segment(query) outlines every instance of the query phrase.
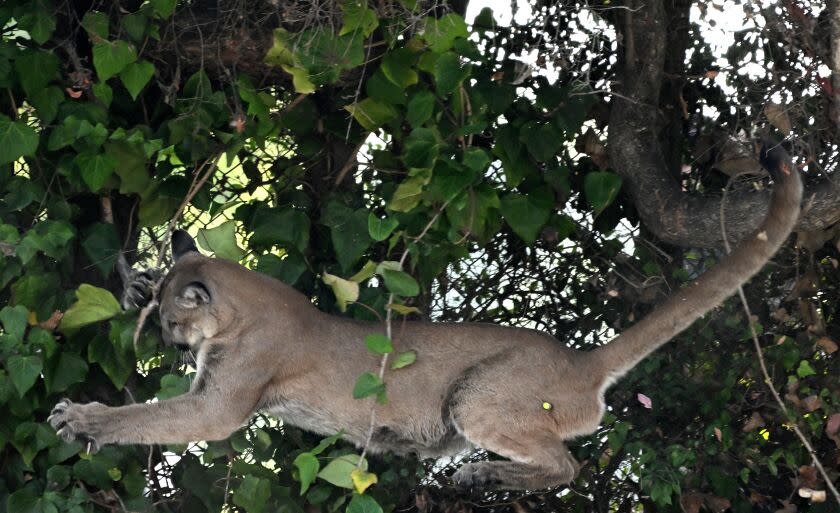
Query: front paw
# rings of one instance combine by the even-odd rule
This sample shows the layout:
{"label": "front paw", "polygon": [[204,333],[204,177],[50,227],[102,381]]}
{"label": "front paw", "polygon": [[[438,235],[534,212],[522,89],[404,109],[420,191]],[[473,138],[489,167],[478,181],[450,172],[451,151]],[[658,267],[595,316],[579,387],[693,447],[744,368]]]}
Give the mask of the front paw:
{"label": "front paw", "polygon": [[452,477],[453,483],[458,491],[464,493],[474,490],[479,491],[487,489],[492,489],[500,484],[498,477],[494,471],[492,466],[486,462],[480,462],[476,463],[468,463],[462,466]]}
{"label": "front paw", "polygon": [[62,399],[53,409],[47,420],[61,438],[67,442],[77,441],[83,444],[89,453],[97,452],[103,443],[103,431],[104,419],[99,411],[108,408],[100,403],[77,404],[66,399]]}
{"label": "front paw", "polygon": [[160,272],[154,268],[141,271],[133,271],[129,283],[125,285],[121,300],[121,304],[124,310],[139,309],[144,307],[150,303],[153,297],[153,290],[160,277]]}

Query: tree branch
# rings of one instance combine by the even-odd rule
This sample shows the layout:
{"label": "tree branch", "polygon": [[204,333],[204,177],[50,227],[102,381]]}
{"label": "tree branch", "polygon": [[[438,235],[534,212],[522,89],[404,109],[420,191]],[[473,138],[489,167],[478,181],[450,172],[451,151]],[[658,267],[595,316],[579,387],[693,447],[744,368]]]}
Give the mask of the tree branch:
{"label": "tree branch", "polygon": [[[666,45],[668,18],[662,1],[639,2],[631,0],[627,4],[634,9],[619,14],[626,19],[615,25],[623,31],[623,44],[620,48],[618,80],[611,103],[608,150],[611,162],[624,181],[625,187],[645,226],[664,242],[686,247],[722,247],[722,239],[718,228],[720,196],[697,196],[683,192],[677,178],[670,174],[659,138],[662,122],[659,105],[667,52],[672,49]],[[805,197],[809,199],[809,207],[800,220],[798,229],[807,231],[821,229],[840,221],[840,177],[835,175],[832,180],[825,180],[806,189]],[[739,240],[757,226],[765,215],[770,197],[770,191],[751,191],[731,195],[726,210],[728,233]]]}

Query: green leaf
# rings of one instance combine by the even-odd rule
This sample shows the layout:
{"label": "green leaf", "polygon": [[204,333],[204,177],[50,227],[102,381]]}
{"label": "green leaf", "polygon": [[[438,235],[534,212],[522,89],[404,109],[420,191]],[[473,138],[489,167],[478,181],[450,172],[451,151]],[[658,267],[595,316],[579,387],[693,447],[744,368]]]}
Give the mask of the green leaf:
{"label": "green leaf", "polygon": [[303,495],[315,480],[317,476],[320,466],[318,459],[311,453],[305,452],[298,455],[293,462],[294,466],[298,469],[299,477],[301,484],[300,496]]}
{"label": "green leaf", "polygon": [[105,153],[120,163],[115,170],[120,179],[119,190],[121,194],[142,194],[148,189],[150,180],[148,165],[148,159],[143,145],[125,140],[115,140],[113,137],[105,143]]}
{"label": "green leaf", "polygon": [[160,378],[160,388],[155,396],[159,399],[164,400],[183,395],[188,391],[191,384],[191,380],[189,375],[184,375],[166,374]]}
{"label": "green leaf", "polygon": [[354,399],[360,399],[379,394],[385,390],[385,384],[377,375],[371,372],[366,372],[359,376],[354,386],[352,394]]}
{"label": "green leaf", "polygon": [[396,110],[388,104],[380,102],[371,98],[367,98],[359,102],[344,107],[362,127],[370,131],[373,131],[385,124],[397,118],[398,114]]}
{"label": "green leaf", "polygon": [[[96,36],[101,39],[107,39],[109,32],[109,20],[107,14],[99,11],[89,11],[85,13],[81,23],[82,26],[90,36]],[[96,39],[92,37],[91,39]]]}
{"label": "green leaf", "polygon": [[391,369],[395,370],[406,367],[412,364],[416,361],[416,351],[410,350],[399,354],[395,357],[391,365]]}
{"label": "green leaf", "polygon": [[120,319],[113,319],[111,323],[109,337],[99,336],[94,337],[88,345],[88,360],[99,365],[117,389],[121,391],[136,366],[133,343],[134,324]]}
{"label": "green leaf", "polygon": [[797,374],[800,378],[804,378],[808,376],[816,375],[816,372],[807,360],[802,360],[799,365],[797,369]]}
{"label": "green leaf", "polygon": [[375,354],[380,355],[393,352],[394,349],[391,340],[387,337],[381,334],[370,334],[365,337],[364,341],[366,346],[369,351]]}
{"label": "green leaf", "polygon": [[[357,468],[360,458],[357,454],[347,454],[334,459],[327,464],[318,474],[318,477],[338,487],[349,489],[353,489],[353,484],[351,476],[352,471]],[[368,465],[366,460],[361,460],[360,468],[367,470]]]}
{"label": "green leaf", "polygon": [[282,281],[290,285],[294,285],[300,277],[308,268],[306,261],[300,253],[291,247],[282,258],[274,254],[266,254],[259,256],[256,271],[266,274]]}
{"label": "green leaf", "polygon": [[465,149],[462,162],[468,168],[483,175],[491,163],[490,155],[484,149],[475,147]]}
{"label": "green leaf", "polygon": [[407,168],[432,168],[439,153],[439,147],[437,138],[435,132],[430,129],[421,127],[413,130],[406,139],[404,145],[403,159]]}
{"label": "green leaf", "polygon": [[177,0],[150,0],[149,2],[153,9],[155,16],[161,19],[166,19],[170,17],[174,12],[175,8],[177,4]]}
{"label": "green leaf", "polygon": [[521,127],[519,135],[520,141],[524,143],[530,154],[539,162],[548,162],[553,159],[557,152],[562,148],[563,142],[562,134],[549,123],[528,122]]}
{"label": "green leaf", "polygon": [[368,216],[368,233],[372,239],[378,242],[382,241],[388,238],[393,231],[399,224],[395,218],[387,217],[384,220],[379,218],[371,212]]}
{"label": "green leaf", "polygon": [[241,260],[245,255],[245,251],[238,246],[236,238],[236,222],[233,220],[229,220],[213,228],[203,228],[199,230],[197,238],[198,244],[204,249],[214,253],[217,257],[237,262]]}
{"label": "green leaf", "polygon": [[88,153],[81,153],[74,158],[74,162],[80,169],[83,180],[92,192],[100,190],[108,181],[116,169],[118,162],[110,155],[103,153],[92,154]]}
{"label": "green leaf", "polygon": [[48,393],[52,394],[62,392],[74,384],[83,382],[87,376],[88,368],[87,362],[77,354],[68,352],[62,352],[56,360],[54,364],[50,365],[49,371],[45,373],[45,385]]}
{"label": "green leaf", "polygon": [[120,73],[120,78],[126,88],[133,99],[136,99],[139,94],[149,81],[153,75],[156,67],[149,61],[143,60],[126,65]]}
{"label": "green leaf", "polygon": [[27,231],[23,239],[16,249],[16,254],[24,264],[29,262],[37,252],[41,252],[55,259],[63,258],[69,241],[73,239],[74,235],[73,227],[65,221],[56,221],[48,219],[37,223],[34,228]]}
{"label": "green leaf", "polygon": [[322,275],[322,281],[331,287],[336,298],[337,305],[342,312],[346,311],[347,304],[354,302],[358,299],[359,293],[359,287],[358,283],[338,277],[325,272]]}
{"label": "green leaf", "polygon": [[28,156],[34,156],[36,150],[38,146],[39,140],[38,134],[35,130],[23,123],[12,121],[6,116],[0,115],[0,165],[6,164],[15,161],[21,157]]}
{"label": "green leaf", "polygon": [[61,320],[59,328],[63,333],[72,332],[83,326],[111,318],[122,311],[120,305],[111,293],[107,290],[82,283],[76,291],[77,300],[65,313]]}
{"label": "green leaf", "polygon": [[114,225],[106,223],[94,223],[86,229],[83,235],[81,244],[84,251],[89,260],[98,268],[104,278],[108,277],[113,269],[118,257],[121,247],[118,235]]}
{"label": "green leaf", "polygon": [[114,42],[103,41],[95,45],[92,50],[94,66],[100,79],[104,81],[118,74],[130,64],[137,60],[137,56],[133,47],[126,41],[119,40]]}
{"label": "green leaf", "polygon": [[106,108],[109,107],[113,99],[113,92],[111,87],[107,84],[103,82],[99,82],[101,83],[94,84],[91,89],[95,97],[100,100],[104,104]]}
{"label": "green leaf", "polygon": [[29,100],[35,108],[39,117],[43,123],[51,123],[57,115],[59,107],[64,100],[64,93],[60,88],[53,86],[49,86],[29,96]]}
{"label": "green leaf", "polygon": [[430,17],[425,18],[425,22],[423,30],[423,37],[434,52],[439,53],[443,53],[451,48],[456,38],[460,37],[464,38],[468,37],[468,31],[467,26],[463,18],[457,14],[451,13],[437,19]]}
{"label": "green leaf", "polygon": [[413,53],[407,49],[403,48],[399,48],[386,53],[382,62],[381,69],[386,77],[394,84],[403,89],[415,84],[418,82],[418,77],[417,72],[412,69],[412,64],[415,58]]}
{"label": "green leaf", "polygon": [[9,374],[10,379],[17,390],[20,397],[23,397],[26,392],[32,387],[41,373],[43,367],[43,363],[40,356],[28,356],[14,355],[9,357],[6,363],[6,368]]}
{"label": "green leaf", "polygon": [[382,513],[383,511],[382,507],[378,504],[374,498],[368,495],[364,495],[354,494],[346,509],[346,513]]}
{"label": "green leaf", "polygon": [[43,500],[40,494],[36,494],[31,487],[27,487],[18,490],[8,496],[7,507],[7,511],[17,513],[45,513],[43,506]]}
{"label": "green leaf", "polygon": [[415,279],[410,275],[402,271],[382,269],[381,274],[388,290],[398,295],[408,297],[418,296],[420,290],[419,285]]}
{"label": "green leaf", "polygon": [[2,322],[5,333],[13,337],[18,343],[22,342],[27,325],[28,311],[26,307],[19,305],[13,307],[7,305],[0,310],[0,322]]}
{"label": "green leaf", "polygon": [[471,74],[471,66],[467,65],[463,66],[459,56],[452,52],[446,52],[439,57],[434,66],[434,74],[437,93],[441,96],[452,92]]}
{"label": "green leaf", "polygon": [[310,221],[306,213],[290,207],[279,209],[259,209],[254,217],[252,228],[252,233],[249,243],[251,247],[258,246],[270,247],[276,244],[290,244],[300,252],[304,252],[309,244]]}
{"label": "green leaf", "polygon": [[363,0],[344,0],[341,5],[341,9],[343,14],[343,26],[338,35],[342,36],[359,30],[364,37],[368,36],[379,26],[379,21],[374,11],[367,7],[367,1]]}
{"label": "green leaf", "polygon": [[408,103],[406,119],[414,129],[421,126],[432,117],[436,100],[434,94],[427,90],[420,90],[412,96]]}
{"label": "green leaf", "polygon": [[238,506],[244,508],[247,513],[261,513],[265,510],[271,495],[271,484],[268,479],[260,478],[253,475],[246,475],[238,488],[234,491],[233,498],[233,502]]}
{"label": "green leaf", "polygon": [[501,210],[502,214],[515,233],[530,245],[534,243],[541,230],[550,217],[554,203],[554,199],[549,191],[541,189],[526,195],[512,193],[501,199]]}
{"label": "green leaf", "polygon": [[588,203],[592,206],[596,216],[600,213],[615,200],[621,187],[622,182],[621,177],[614,173],[613,172],[591,172],[585,175],[584,180],[584,194]]}
{"label": "green leaf", "polygon": [[349,271],[370,246],[372,242],[368,232],[369,214],[367,210],[363,208],[352,210],[348,207],[336,201],[331,201],[327,206],[323,221],[331,229],[331,238],[335,251],[336,257],[343,271]]}
{"label": "green leaf", "polygon": [[388,204],[388,208],[393,211],[402,212],[407,212],[416,207],[422,197],[423,186],[425,185],[425,181],[419,177],[412,177],[399,184]]}
{"label": "green leaf", "polygon": [[47,42],[50,38],[56,27],[56,21],[51,12],[51,6],[42,2],[37,2],[29,6],[31,10],[28,14],[21,16],[19,27],[29,33],[33,41],[41,45]]}
{"label": "green leaf", "polygon": [[325,450],[336,443],[343,436],[344,432],[340,430],[340,432],[325,438],[321,440],[317,446],[309,451],[312,454],[316,456],[320,454]]}
{"label": "green leaf", "polygon": [[46,87],[48,83],[57,77],[60,67],[60,62],[57,56],[52,53],[41,51],[25,51],[18,56],[15,60],[15,69],[21,86],[27,95],[31,95]]}

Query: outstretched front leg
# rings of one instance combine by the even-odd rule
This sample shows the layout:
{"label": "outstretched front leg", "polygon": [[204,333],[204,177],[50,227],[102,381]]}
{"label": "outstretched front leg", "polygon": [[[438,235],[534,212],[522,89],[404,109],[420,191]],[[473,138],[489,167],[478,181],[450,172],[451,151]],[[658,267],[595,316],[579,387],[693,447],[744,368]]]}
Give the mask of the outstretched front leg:
{"label": "outstretched front leg", "polygon": [[64,399],[55,406],[48,420],[66,442],[78,441],[88,446],[90,451],[94,452],[106,444],[178,444],[201,440],[218,440],[226,438],[249,418],[258,400],[258,390],[242,392],[230,391],[223,393],[218,391],[197,393],[193,392],[164,401],[115,407],[110,407],[97,402],[81,404]]}

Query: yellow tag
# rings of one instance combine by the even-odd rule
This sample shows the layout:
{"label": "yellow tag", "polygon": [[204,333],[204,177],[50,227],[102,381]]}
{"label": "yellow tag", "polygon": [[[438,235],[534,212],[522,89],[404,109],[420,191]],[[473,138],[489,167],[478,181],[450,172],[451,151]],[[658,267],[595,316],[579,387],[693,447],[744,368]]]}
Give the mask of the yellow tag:
{"label": "yellow tag", "polygon": [[38,322],[36,313],[33,311],[29,311],[27,315],[27,319],[29,326],[33,326],[37,325]]}
{"label": "yellow tag", "polygon": [[551,403],[547,402],[543,402],[542,404],[542,408],[547,411],[549,411],[553,409],[553,405]]}
{"label": "yellow tag", "polygon": [[351,472],[351,478],[355,489],[359,494],[363,494],[368,487],[378,482],[377,475],[357,468]]}

